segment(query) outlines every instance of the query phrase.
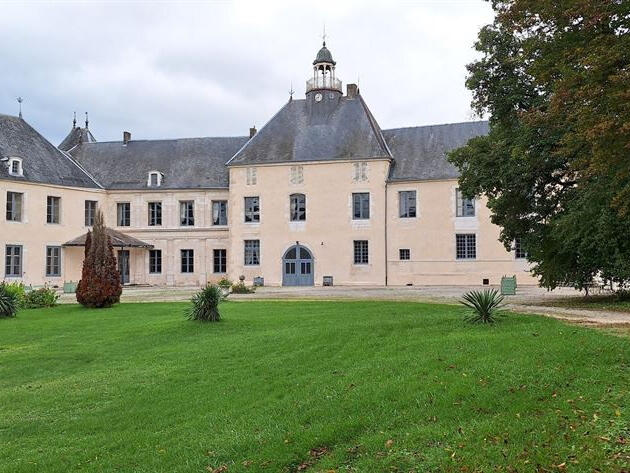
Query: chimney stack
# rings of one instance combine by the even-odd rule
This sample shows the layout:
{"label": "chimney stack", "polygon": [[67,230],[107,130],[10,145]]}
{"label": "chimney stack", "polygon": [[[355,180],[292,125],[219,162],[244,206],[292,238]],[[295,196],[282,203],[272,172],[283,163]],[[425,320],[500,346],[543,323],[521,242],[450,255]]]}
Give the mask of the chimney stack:
{"label": "chimney stack", "polygon": [[353,98],[357,96],[358,94],[359,93],[357,84],[347,84],[347,97],[352,99]]}
{"label": "chimney stack", "polygon": [[123,131],[123,145],[127,145],[128,143],[131,139],[131,133],[127,131]]}
{"label": "chimney stack", "polygon": [[257,130],[255,126],[249,129],[249,137],[250,139],[256,134]]}

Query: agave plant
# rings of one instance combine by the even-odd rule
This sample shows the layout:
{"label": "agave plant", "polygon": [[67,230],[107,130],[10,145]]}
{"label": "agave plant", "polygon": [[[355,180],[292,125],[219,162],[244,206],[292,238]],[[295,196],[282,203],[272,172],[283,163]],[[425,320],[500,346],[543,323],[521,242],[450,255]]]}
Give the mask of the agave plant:
{"label": "agave plant", "polygon": [[16,315],[18,308],[18,302],[16,296],[9,290],[7,288],[4,283],[0,283],[0,317],[13,317]]}
{"label": "agave plant", "polygon": [[219,286],[212,284],[208,284],[200,291],[193,296],[191,301],[192,305],[186,310],[187,317],[191,320],[207,321],[216,322],[220,320],[220,315],[218,307],[223,298],[223,294]]}
{"label": "agave plant", "polygon": [[459,302],[471,310],[464,319],[472,323],[494,323],[499,315],[503,315],[500,311],[504,298],[495,288],[491,290],[477,291],[470,291],[464,294]]}

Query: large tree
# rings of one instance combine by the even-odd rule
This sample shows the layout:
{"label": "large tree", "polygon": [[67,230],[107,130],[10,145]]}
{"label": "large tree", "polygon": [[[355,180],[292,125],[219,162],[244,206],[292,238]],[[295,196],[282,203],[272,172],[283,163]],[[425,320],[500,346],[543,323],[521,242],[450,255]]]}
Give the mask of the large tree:
{"label": "large tree", "polygon": [[490,130],[488,135],[471,140],[466,146],[451,153],[449,159],[461,170],[460,187],[467,196],[486,194],[493,222],[501,227],[500,239],[508,249],[518,237],[527,250],[542,285],[549,288],[566,284],[585,289],[596,274],[614,282],[627,283],[630,276],[630,0],[492,0],[495,22],[481,29],[475,47],[481,54],[480,59],[468,66],[469,75],[466,84],[473,93],[473,107],[479,115],[489,114]]}

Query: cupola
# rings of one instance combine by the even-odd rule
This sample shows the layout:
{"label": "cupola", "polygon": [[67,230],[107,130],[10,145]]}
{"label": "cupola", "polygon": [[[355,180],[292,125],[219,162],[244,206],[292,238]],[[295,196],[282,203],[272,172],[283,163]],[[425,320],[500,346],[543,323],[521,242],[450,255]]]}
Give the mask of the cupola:
{"label": "cupola", "polygon": [[342,92],[342,85],[341,81],[337,79],[335,70],[336,64],[329,49],[326,47],[326,43],[324,39],[321,49],[319,50],[313,63],[313,77],[306,82],[306,90],[307,94],[312,91],[319,90],[328,90]]}

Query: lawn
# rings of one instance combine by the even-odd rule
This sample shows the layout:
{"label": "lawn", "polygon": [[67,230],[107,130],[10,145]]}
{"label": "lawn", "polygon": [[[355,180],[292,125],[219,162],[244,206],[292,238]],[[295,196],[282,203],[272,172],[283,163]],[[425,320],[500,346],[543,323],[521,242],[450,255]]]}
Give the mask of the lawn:
{"label": "lawn", "polygon": [[20,312],[17,318],[0,320],[0,472],[302,472],[621,472],[630,464],[630,339],[535,316],[510,315],[495,326],[468,326],[461,321],[462,310],[456,306],[395,302],[231,302],[222,305],[224,320],[216,325],[185,321],[182,303],[124,304],[108,310],[87,310],[75,305]]}
{"label": "lawn", "polygon": [[570,297],[559,299],[545,301],[542,305],[546,305],[559,307],[585,309],[596,310],[602,310],[618,312],[630,312],[630,299],[626,298],[621,298],[618,296],[613,294],[611,295],[593,295],[586,297]]}

